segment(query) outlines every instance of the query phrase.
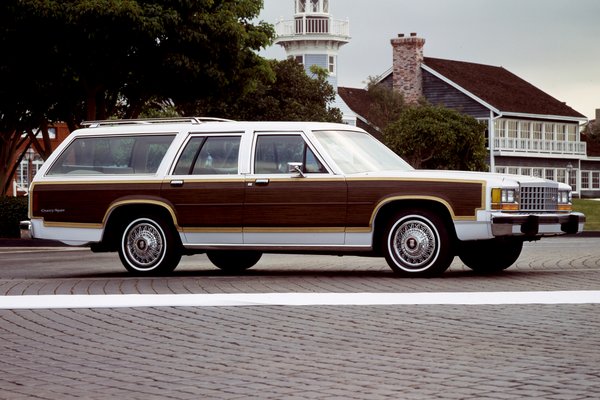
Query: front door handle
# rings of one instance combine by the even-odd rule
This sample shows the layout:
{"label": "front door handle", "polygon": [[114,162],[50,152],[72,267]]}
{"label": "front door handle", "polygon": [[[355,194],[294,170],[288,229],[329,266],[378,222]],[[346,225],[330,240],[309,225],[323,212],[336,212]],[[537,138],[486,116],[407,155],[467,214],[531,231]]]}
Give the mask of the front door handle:
{"label": "front door handle", "polygon": [[182,187],[184,185],[184,181],[182,180],[172,180],[170,183],[171,186],[174,187]]}
{"label": "front door handle", "polygon": [[255,184],[259,186],[265,186],[269,184],[269,179],[264,178],[262,179],[257,179],[255,180]]}

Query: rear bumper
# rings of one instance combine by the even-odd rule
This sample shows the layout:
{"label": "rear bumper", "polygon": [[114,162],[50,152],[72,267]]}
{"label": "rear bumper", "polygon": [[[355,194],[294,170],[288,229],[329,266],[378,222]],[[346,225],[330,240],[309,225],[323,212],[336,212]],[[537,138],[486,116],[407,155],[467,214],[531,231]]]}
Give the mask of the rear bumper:
{"label": "rear bumper", "polygon": [[575,212],[564,214],[521,214],[493,213],[491,217],[492,234],[497,237],[500,236],[527,236],[531,237],[548,235],[546,236],[565,234],[574,234],[582,231],[586,220],[584,214]]}
{"label": "rear bumper", "polygon": [[27,220],[25,221],[20,221],[20,235],[21,239],[33,239],[33,230],[31,221]]}

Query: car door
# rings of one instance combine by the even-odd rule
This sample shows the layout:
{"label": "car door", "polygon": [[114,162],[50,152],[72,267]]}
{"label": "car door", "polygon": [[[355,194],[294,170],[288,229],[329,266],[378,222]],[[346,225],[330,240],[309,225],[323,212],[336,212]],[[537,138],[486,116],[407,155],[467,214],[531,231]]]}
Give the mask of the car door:
{"label": "car door", "polygon": [[184,234],[186,244],[202,246],[217,244],[242,244],[243,207],[245,184],[243,176],[239,172],[239,154],[241,134],[198,134],[190,136],[162,187],[161,195],[173,205],[179,227]]}
{"label": "car door", "polygon": [[[342,245],[344,241],[344,229],[346,218],[346,206],[347,194],[346,183],[343,177],[334,175],[326,166],[307,140],[303,132],[255,132],[253,144],[251,171],[246,177],[246,194],[244,206],[244,243],[279,246],[315,246]],[[290,172],[288,163],[296,163],[302,167],[300,172]]]}

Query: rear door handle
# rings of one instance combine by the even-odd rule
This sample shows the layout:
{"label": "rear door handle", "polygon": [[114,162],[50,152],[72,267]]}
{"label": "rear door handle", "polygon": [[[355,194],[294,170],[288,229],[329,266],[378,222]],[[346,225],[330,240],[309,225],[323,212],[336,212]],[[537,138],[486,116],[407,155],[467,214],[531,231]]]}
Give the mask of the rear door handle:
{"label": "rear door handle", "polygon": [[255,180],[255,184],[259,186],[265,186],[269,184],[269,179],[265,179],[267,178],[263,179],[257,179]]}
{"label": "rear door handle", "polygon": [[184,181],[182,180],[172,180],[170,183],[171,186],[174,187],[182,187],[184,185]]}

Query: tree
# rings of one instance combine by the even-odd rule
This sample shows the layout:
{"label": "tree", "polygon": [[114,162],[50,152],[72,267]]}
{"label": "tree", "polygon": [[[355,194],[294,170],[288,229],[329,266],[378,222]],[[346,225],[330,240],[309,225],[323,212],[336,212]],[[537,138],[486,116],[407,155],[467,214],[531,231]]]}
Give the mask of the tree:
{"label": "tree", "polygon": [[292,59],[288,59],[283,61],[269,60],[269,66],[273,74],[263,76],[261,80],[255,83],[255,87],[236,100],[225,96],[219,103],[212,99],[208,101],[200,101],[196,103],[194,111],[186,111],[202,115],[216,115],[238,120],[254,120],[273,121],[277,120],[300,121],[304,120],[330,122],[342,122],[342,115],[340,109],[329,107],[335,98],[336,93],[333,87],[327,82],[327,70],[313,66],[312,70],[314,78],[307,75],[302,65]]}
{"label": "tree", "polygon": [[[264,75],[269,75],[269,65],[256,52],[271,43],[274,33],[271,25],[255,21],[262,7],[262,0],[202,0],[196,1],[136,0],[3,0],[0,4],[0,133],[3,149],[15,149],[23,132],[28,132],[31,144],[33,132],[40,130],[47,140],[48,132],[43,128],[53,121],[65,121],[73,131],[83,119],[128,118],[137,117],[149,101],[160,102],[171,100],[177,105],[203,98],[208,99],[225,92],[232,96],[245,94]],[[4,193],[8,184],[6,177],[15,157],[12,150],[0,153],[0,194]],[[49,149],[40,147],[42,157],[46,156]]]}
{"label": "tree", "polygon": [[452,110],[439,106],[433,106],[426,104],[422,104],[404,109],[397,121],[387,126],[384,132],[384,143],[411,164],[415,168],[464,170],[479,171],[487,170],[486,159],[487,152],[485,146],[485,126],[473,118]]}
{"label": "tree", "polygon": [[370,77],[367,87],[368,94],[371,102],[369,110],[369,121],[380,131],[384,130],[389,124],[398,120],[402,112],[407,106],[404,100],[402,93],[391,89],[377,82],[377,78]]}

